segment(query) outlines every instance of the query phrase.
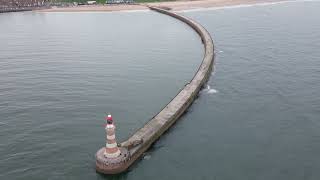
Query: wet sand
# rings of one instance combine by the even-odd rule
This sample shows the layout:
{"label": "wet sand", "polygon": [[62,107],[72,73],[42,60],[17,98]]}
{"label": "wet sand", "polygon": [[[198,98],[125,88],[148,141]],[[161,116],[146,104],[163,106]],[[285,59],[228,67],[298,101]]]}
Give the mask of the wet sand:
{"label": "wet sand", "polygon": [[241,5],[254,4],[263,3],[280,2],[286,0],[202,0],[196,1],[175,1],[165,2],[143,3],[127,5],[125,4],[113,5],[88,5],[68,7],[61,8],[55,7],[50,8],[52,9],[39,10],[37,11],[48,12],[83,12],[104,11],[124,11],[145,10],[149,9],[145,6],[154,6],[161,7],[172,10],[177,11],[182,10],[186,10],[204,8],[220,7],[227,6]]}

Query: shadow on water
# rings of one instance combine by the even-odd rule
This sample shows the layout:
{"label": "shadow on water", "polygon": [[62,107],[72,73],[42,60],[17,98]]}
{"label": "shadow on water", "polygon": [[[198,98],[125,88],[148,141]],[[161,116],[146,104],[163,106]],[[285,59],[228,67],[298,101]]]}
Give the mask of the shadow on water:
{"label": "shadow on water", "polygon": [[130,169],[122,173],[114,175],[107,175],[100,173],[96,172],[97,174],[98,179],[109,180],[126,180],[128,178],[128,174],[129,174],[131,170]]}

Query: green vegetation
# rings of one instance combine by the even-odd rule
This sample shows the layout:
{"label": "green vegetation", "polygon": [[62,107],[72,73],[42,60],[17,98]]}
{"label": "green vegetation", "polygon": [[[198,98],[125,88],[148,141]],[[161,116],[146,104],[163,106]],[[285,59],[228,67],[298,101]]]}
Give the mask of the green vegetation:
{"label": "green vegetation", "polygon": [[[137,3],[152,2],[159,2],[172,1],[176,1],[174,0],[135,0],[133,1]],[[81,3],[85,3],[89,0],[56,0],[56,2],[64,2],[71,3],[76,2]],[[105,4],[106,0],[94,0],[97,1],[98,4]]]}
{"label": "green vegetation", "polygon": [[135,0],[135,2],[139,3],[142,2],[140,3],[147,2],[162,2],[173,1],[177,1],[175,0]]}
{"label": "green vegetation", "polygon": [[[90,0],[55,0],[55,2],[58,2],[71,3],[75,2],[80,3],[86,3],[88,1],[92,1]],[[107,0],[94,0],[99,4],[104,4],[106,1]]]}

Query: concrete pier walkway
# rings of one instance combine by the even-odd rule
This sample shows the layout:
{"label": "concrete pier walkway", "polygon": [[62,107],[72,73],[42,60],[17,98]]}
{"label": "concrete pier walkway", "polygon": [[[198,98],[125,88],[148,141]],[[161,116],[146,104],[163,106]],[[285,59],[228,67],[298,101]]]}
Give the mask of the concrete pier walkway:
{"label": "concrete pier walkway", "polygon": [[[97,171],[106,174],[116,174],[124,171],[135,161],[173,124],[174,124],[192,103],[198,95],[200,90],[210,77],[214,60],[214,47],[212,39],[206,29],[192,19],[179,15],[173,12],[155,7],[149,7],[150,9],[160,13],[168,15],[177,19],[185,23],[195,30],[199,34],[205,49],[204,57],[200,66],[192,79],[164,108],[141,128],[137,131],[127,140],[121,144],[121,148],[125,148],[128,152],[128,156],[121,160],[121,165],[112,163],[113,165],[103,163],[108,161],[108,159],[104,158],[101,150],[97,152],[96,157],[97,157],[96,166]],[[111,158],[109,162],[113,161]]]}

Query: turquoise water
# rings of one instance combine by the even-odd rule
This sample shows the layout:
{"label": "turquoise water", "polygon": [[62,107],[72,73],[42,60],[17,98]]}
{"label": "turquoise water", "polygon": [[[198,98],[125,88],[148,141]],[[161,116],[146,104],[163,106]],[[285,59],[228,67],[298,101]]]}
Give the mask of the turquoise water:
{"label": "turquoise water", "polygon": [[163,15],[150,12],[120,13],[15,13],[0,15],[0,100],[0,179],[210,179],[227,180],[235,179],[248,180],[267,179],[284,180],[319,179],[320,160],[318,156],[320,149],[320,50],[319,1],[307,1],[258,6],[201,11],[179,12],[202,23],[212,35],[216,46],[216,66],[214,74],[189,111],[146,153],[144,157],[127,172],[118,176],[107,176],[96,174],[94,168],[94,154],[104,143],[103,112],[111,111],[117,124],[117,133],[119,141],[124,140],[165,105],[193,75],[201,60],[203,52],[200,41],[195,33],[182,23]]}

